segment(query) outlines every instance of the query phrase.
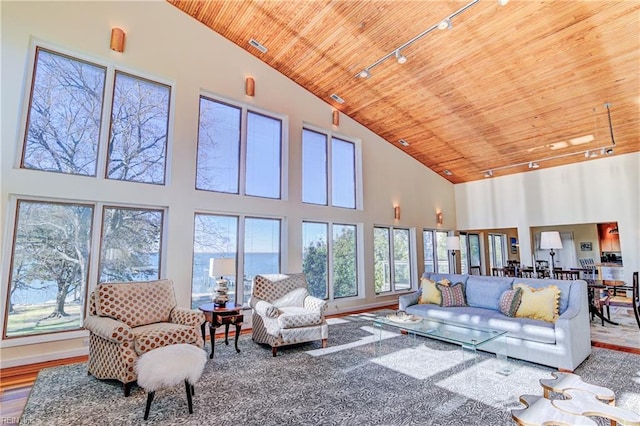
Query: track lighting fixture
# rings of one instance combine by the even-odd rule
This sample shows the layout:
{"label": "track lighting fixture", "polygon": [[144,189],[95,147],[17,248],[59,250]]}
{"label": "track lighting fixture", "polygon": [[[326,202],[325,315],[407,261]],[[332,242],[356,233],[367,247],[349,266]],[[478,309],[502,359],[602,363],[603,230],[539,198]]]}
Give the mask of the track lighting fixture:
{"label": "track lighting fixture", "polygon": [[[434,30],[439,29],[452,29],[452,19],[456,17],[481,0],[472,0],[472,1],[437,23],[438,24],[433,25],[414,37],[390,52],[356,74],[357,77],[364,79],[369,78],[371,75],[370,70],[379,65],[383,62],[392,57],[395,57],[398,63],[402,64],[406,62],[407,58],[401,54],[402,50],[419,40]],[[499,5],[500,1],[505,3],[509,0],[499,0]]]}
{"label": "track lighting fixture", "polygon": [[610,155],[614,154],[615,143],[611,118],[610,108],[611,104],[605,102],[604,106],[607,110],[609,121],[609,126],[611,141],[611,145],[604,146],[591,149],[584,151],[570,152],[526,162],[511,164],[482,171],[484,178],[492,177],[495,170],[501,170],[521,167],[526,165],[530,169],[536,169],[540,167],[539,163],[568,157],[578,156],[583,154],[586,159],[591,159],[596,158],[600,155]]}

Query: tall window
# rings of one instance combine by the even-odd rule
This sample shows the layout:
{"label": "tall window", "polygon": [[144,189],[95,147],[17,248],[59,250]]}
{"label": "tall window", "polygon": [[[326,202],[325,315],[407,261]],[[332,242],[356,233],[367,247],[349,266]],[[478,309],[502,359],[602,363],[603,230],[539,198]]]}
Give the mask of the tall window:
{"label": "tall window", "polygon": [[107,178],[114,179],[159,184],[165,184],[165,172],[170,96],[170,87],[116,71],[115,77],[111,127],[111,134],[108,155]]}
{"label": "tall window", "polygon": [[503,268],[506,264],[506,235],[502,234],[489,234],[489,245],[490,267],[493,268]]}
{"label": "tall window", "polygon": [[126,281],[146,281],[160,278],[160,253],[163,224],[163,210],[138,209],[115,207],[104,207],[101,248],[100,253],[100,282]]}
{"label": "tall window", "polygon": [[328,205],[330,200],[332,206],[356,209],[357,190],[356,144],[346,140],[329,136],[321,132],[307,129],[303,129],[302,139],[303,149],[303,202],[315,204]]}
{"label": "tall window", "polygon": [[280,198],[282,122],[280,120],[252,112],[248,112],[246,168],[246,194],[270,198]]}
{"label": "tall window", "polygon": [[[240,304],[246,303],[251,295],[253,277],[259,273],[279,273],[281,265],[281,221],[277,219],[201,214],[197,213],[195,217],[194,232],[194,244],[192,286],[192,307],[211,301],[213,296],[215,285],[215,277],[211,277],[208,269],[212,259],[221,258],[236,258],[236,271],[243,271],[242,275],[225,277],[229,282],[229,302]],[[238,285],[238,279],[242,280],[243,285]]]}
{"label": "tall window", "polygon": [[374,269],[375,291],[378,293],[410,289],[412,281],[411,272],[411,256],[412,250],[409,230],[386,227],[374,227]]}
{"label": "tall window", "polygon": [[354,296],[358,296],[357,245],[356,241],[357,229],[356,225],[309,222],[303,222],[303,270],[307,276],[310,293],[315,296],[325,299],[335,299]]}
{"label": "tall window", "polygon": [[[25,168],[96,177],[100,142],[100,133],[107,68],[63,55],[38,47],[36,51],[35,65],[21,166]],[[106,178],[113,179],[164,185],[169,115],[170,87],[115,70],[113,100],[111,107],[110,136],[107,149],[103,149],[107,157]]]}
{"label": "tall window", "polygon": [[32,86],[21,167],[25,168],[87,176],[96,176],[97,159],[106,73],[106,68],[37,47]]}
{"label": "tall window", "polygon": [[468,249],[468,239],[466,233],[460,232],[459,236],[460,238],[460,259],[461,269],[460,274],[469,274],[470,272],[469,260]]}
{"label": "tall window", "polygon": [[280,219],[246,218],[244,232],[244,286],[243,301],[247,302],[252,292],[252,283],[253,279],[256,274],[271,274],[280,272],[281,223]]}
{"label": "tall window", "polygon": [[93,211],[93,206],[89,205],[18,200],[17,213],[11,262],[5,337],[14,337],[80,329],[83,306],[87,285]]}
{"label": "tall window", "polygon": [[303,143],[302,147],[303,153],[302,157],[303,187],[303,201],[308,203],[324,205],[328,205],[327,190],[328,192],[327,183],[327,135],[306,129],[303,129]]}
{"label": "tall window", "polygon": [[283,124],[281,119],[250,111],[242,107],[230,105],[201,95],[196,173],[196,189],[240,194],[243,187],[243,194],[268,198],[281,199],[283,161],[282,157],[283,147]]}
{"label": "tall window", "polygon": [[447,238],[448,234],[446,231],[428,230],[423,230],[423,246],[424,254],[425,272],[447,273],[451,272],[451,264],[449,258],[449,253],[447,249]]}
{"label": "tall window", "polygon": [[240,130],[241,116],[241,109],[233,106],[201,97],[200,102],[196,184],[197,189],[220,192],[239,193]]}

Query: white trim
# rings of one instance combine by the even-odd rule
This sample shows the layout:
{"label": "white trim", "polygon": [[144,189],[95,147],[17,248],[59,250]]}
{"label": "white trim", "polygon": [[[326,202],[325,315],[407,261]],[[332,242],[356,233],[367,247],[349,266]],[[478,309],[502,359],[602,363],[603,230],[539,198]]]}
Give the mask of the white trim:
{"label": "white trim", "polygon": [[8,360],[4,360],[0,361],[0,368],[2,369],[27,365],[50,361],[53,361],[80,356],[88,355],[89,351],[88,347],[64,351],[52,352],[44,354]]}
{"label": "white trim", "polygon": [[79,328],[78,329],[67,331],[44,334],[38,334],[21,337],[13,337],[2,340],[0,340],[0,348],[4,348],[51,342],[76,339],[81,338],[87,338],[89,335],[89,331]]}

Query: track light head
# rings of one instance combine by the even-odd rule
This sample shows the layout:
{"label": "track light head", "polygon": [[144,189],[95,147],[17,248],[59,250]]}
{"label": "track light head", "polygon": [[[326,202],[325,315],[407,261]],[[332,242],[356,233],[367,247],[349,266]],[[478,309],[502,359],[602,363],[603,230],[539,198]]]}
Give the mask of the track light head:
{"label": "track light head", "polygon": [[401,50],[396,50],[395,52],[395,56],[397,61],[399,64],[403,64],[406,63],[407,59],[407,57],[403,55],[400,51]]}
{"label": "track light head", "polygon": [[538,163],[536,162],[529,162],[528,168],[529,167],[531,169],[536,169],[540,167]]}
{"label": "track light head", "polygon": [[489,178],[493,176],[493,171],[491,170],[487,170],[486,172],[485,170],[484,176],[485,178]]}
{"label": "track light head", "polygon": [[450,18],[446,18],[437,25],[437,28],[440,30],[452,29],[452,23]]}
{"label": "track light head", "polygon": [[364,69],[357,75],[361,78],[365,79],[370,77],[371,75],[369,70],[365,69]]}
{"label": "track light head", "polygon": [[614,153],[614,148],[608,148],[604,150],[604,154],[609,155],[615,154]]}

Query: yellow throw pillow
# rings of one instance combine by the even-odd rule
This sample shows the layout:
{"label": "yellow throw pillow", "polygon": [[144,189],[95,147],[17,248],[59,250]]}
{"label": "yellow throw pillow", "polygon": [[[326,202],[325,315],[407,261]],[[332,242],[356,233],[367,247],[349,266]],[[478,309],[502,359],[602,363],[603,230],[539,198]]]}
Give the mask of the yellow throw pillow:
{"label": "yellow throw pillow", "polygon": [[[421,284],[422,292],[419,301],[420,304],[434,304],[441,305],[441,294],[440,290],[436,286],[436,282],[432,280],[424,278],[421,278]],[[439,284],[448,286],[450,283],[450,281],[446,279],[442,279]]]}
{"label": "yellow throw pillow", "polygon": [[558,287],[554,285],[541,288],[533,288],[525,284],[515,284],[513,288],[522,288],[522,297],[520,305],[515,316],[523,318],[530,318],[555,323],[559,315],[559,307],[560,291]]}

